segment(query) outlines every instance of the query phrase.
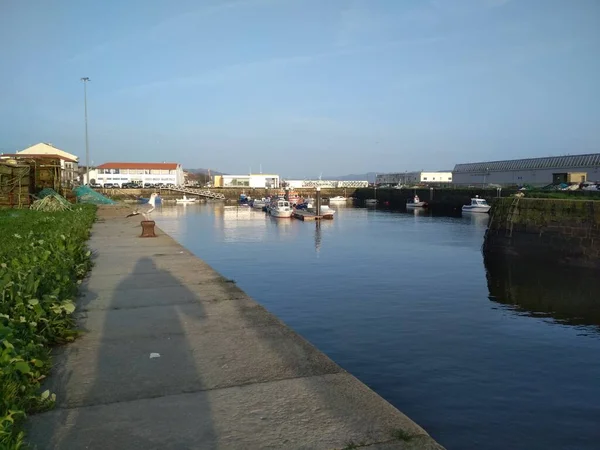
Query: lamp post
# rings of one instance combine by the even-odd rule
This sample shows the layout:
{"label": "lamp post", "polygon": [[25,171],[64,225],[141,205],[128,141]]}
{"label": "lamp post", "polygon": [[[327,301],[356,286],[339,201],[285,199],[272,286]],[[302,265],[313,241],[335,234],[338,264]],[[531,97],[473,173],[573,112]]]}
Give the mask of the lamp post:
{"label": "lamp post", "polygon": [[84,85],[84,104],[85,126],[85,136],[86,158],[86,184],[89,185],[89,173],[90,169],[89,162],[89,151],[88,130],[87,107],[87,82],[91,80],[87,77],[82,77],[81,80]]}

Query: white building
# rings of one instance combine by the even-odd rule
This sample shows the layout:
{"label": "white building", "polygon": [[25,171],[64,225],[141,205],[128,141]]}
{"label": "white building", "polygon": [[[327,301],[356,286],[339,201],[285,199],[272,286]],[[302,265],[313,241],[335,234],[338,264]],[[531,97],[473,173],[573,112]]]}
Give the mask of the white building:
{"label": "white building", "polygon": [[249,174],[247,175],[217,175],[213,177],[213,186],[227,188],[233,187],[237,188],[241,187],[256,188],[280,188],[280,179],[279,175],[269,174]]}
{"label": "white building", "polygon": [[49,143],[39,143],[13,154],[3,154],[1,158],[32,159],[30,160],[53,159],[60,161],[61,182],[63,186],[72,186],[78,179],[78,157],[75,155],[62,150]]}
{"label": "white building", "polygon": [[180,164],[176,163],[137,163],[115,162],[110,162],[101,165],[90,171],[90,182],[94,181],[100,184],[111,183],[120,185],[131,182],[142,184],[150,183],[153,184],[172,184],[178,186],[184,184],[184,173]]}
{"label": "white building", "polygon": [[453,170],[454,184],[479,186],[492,184],[505,185],[519,185],[528,184],[534,186],[544,186],[554,183],[566,181],[569,174],[577,173],[579,177],[578,181],[585,181],[582,177],[590,181],[600,181],[600,153],[590,154],[555,157],[548,157],[513,160],[497,161],[461,164],[457,164]]}
{"label": "white building", "polygon": [[418,172],[388,173],[389,174],[378,174],[376,178],[376,184],[379,185],[405,185],[424,184],[441,183],[445,184],[454,182],[452,172],[446,171],[420,171]]}
{"label": "white building", "polygon": [[319,187],[324,189],[331,188],[355,188],[368,187],[369,182],[365,180],[340,180],[342,181],[334,180],[285,180],[286,186],[287,186],[293,189],[310,188],[314,188]]}

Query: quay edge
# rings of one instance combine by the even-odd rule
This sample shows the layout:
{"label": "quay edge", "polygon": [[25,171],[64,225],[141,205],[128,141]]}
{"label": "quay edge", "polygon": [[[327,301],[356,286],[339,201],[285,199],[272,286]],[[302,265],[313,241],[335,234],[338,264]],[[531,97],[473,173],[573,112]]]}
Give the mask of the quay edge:
{"label": "quay edge", "polygon": [[140,239],[139,219],[125,219],[128,207],[107,205],[99,207],[99,219],[93,228],[90,246],[96,255],[94,268],[82,287],[76,313],[83,332],[78,341],[55,350],[55,367],[43,387],[57,393],[56,409],[29,417],[27,439],[38,448],[130,449],[135,448],[286,448],[337,449],[366,447],[370,449],[443,449],[423,429],[285,325],[236,286],[159,229],[156,238]]}
{"label": "quay edge", "polygon": [[523,261],[538,261],[547,264],[562,264],[600,269],[600,201],[587,200],[526,198],[511,197],[499,199],[493,203],[483,246],[484,255],[489,258],[500,255]]}

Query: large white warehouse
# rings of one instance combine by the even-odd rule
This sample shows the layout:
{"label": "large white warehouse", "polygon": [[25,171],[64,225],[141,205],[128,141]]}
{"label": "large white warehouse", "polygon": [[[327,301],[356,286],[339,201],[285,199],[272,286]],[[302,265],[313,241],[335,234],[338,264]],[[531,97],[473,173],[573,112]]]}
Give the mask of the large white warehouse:
{"label": "large white warehouse", "polygon": [[453,172],[453,184],[479,186],[492,184],[505,185],[521,185],[526,184],[534,186],[546,186],[553,183],[591,181],[600,181],[600,153],[592,154],[576,155],[557,157],[548,157],[512,160],[457,164]]}
{"label": "large white warehouse", "polygon": [[378,174],[376,178],[376,184],[379,185],[383,184],[402,185],[427,184],[436,183],[453,183],[452,172],[448,171],[421,171],[419,172],[406,172],[396,173]]}

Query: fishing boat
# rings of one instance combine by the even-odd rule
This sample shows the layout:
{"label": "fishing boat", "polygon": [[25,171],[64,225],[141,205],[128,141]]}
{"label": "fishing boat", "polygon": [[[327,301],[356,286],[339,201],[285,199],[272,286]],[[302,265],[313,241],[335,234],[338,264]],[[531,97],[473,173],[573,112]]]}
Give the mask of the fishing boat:
{"label": "fishing boat", "polygon": [[408,209],[423,208],[428,206],[427,202],[421,201],[417,195],[415,195],[413,199],[409,199],[406,204],[406,208]]}
{"label": "fishing boat", "polygon": [[179,204],[183,204],[196,203],[198,199],[194,198],[187,198],[185,194],[184,194],[182,198],[178,199],[176,199],[176,203]]}
{"label": "fishing boat", "polygon": [[291,206],[289,201],[281,198],[273,199],[268,207],[268,211],[270,215],[276,218],[289,218],[292,216],[293,210]]}
{"label": "fishing boat", "polygon": [[331,197],[329,200],[330,204],[332,202],[346,202],[347,200],[347,198],[342,196],[334,196],[336,197]]}
{"label": "fishing boat", "polygon": [[462,206],[462,212],[471,213],[488,213],[491,208],[487,201],[476,196],[476,197],[471,199],[471,204]]}

